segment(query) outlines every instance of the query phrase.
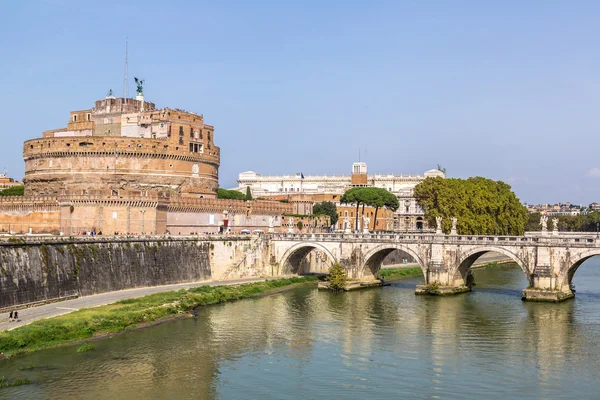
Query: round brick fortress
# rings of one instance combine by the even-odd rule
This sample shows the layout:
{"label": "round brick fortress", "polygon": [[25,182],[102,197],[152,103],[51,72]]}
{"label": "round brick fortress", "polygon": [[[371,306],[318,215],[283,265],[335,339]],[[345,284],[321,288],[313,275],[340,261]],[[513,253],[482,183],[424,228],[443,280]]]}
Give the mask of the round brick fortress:
{"label": "round brick fortress", "polygon": [[101,190],[166,191],[192,197],[216,197],[218,186],[218,168],[220,164],[220,148],[214,145],[202,153],[189,151],[187,142],[173,140],[111,136],[77,136],[75,137],[51,137],[29,140],[24,143],[23,155],[25,162],[25,194],[29,196],[74,194],[87,194],[88,192]]}

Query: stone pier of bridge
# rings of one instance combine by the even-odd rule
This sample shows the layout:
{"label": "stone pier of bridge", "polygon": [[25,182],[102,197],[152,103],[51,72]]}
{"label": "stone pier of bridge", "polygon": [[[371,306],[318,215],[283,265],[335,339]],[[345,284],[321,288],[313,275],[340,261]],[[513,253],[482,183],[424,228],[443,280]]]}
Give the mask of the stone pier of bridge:
{"label": "stone pier of bridge", "polygon": [[514,261],[527,277],[528,287],[523,289],[522,296],[524,300],[557,302],[573,297],[572,278],[578,267],[587,259],[600,253],[600,241],[594,234],[570,235],[551,234],[528,236],[484,236],[446,235],[439,232],[427,234],[414,233],[402,234],[274,234],[265,236],[272,275],[281,275],[315,273],[325,273],[333,263],[339,263],[344,267],[349,278],[369,286],[377,280],[383,259],[394,250],[401,250],[411,255],[423,269],[424,283],[416,288],[416,294],[449,295],[471,291],[473,280],[470,268],[480,256],[488,252],[499,253]]}

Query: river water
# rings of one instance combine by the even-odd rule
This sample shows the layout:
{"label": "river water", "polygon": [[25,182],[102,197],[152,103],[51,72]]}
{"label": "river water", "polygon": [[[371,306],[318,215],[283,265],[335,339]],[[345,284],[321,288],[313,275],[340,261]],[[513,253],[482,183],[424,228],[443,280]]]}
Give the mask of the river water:
{"label": "river water", "polygon": [[77,354],[73,346],[49,350],[0,362],[0,375],[10,379],[29,378],[33,384],[0,389],[0,398],[99,399],[310,399],[318,398],[372,399],[596,399],[600,397],[600,259],[592,258],[581,267],[575,277],[577,299],[559,304],[521,302],[520,292],[527,284],[524,274],[515,266],[488,267],[474,271],[476,287],[474,292],[447,298],[414,296],[414,288],[421,278],[406,279],[387,287],[337,294],[302,288],[269,297],[201,308],[197,319],[178,320],[96,342],[96,351]]}

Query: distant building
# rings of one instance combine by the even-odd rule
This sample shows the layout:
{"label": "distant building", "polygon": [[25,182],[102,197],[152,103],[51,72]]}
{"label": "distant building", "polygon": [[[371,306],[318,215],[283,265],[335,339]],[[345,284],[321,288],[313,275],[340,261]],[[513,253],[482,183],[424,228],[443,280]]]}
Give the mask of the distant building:
{"label": "distant building", "polygon": [[[338,211],[343,213],[335,229],[344,229],[344,219],[347,210],[349,218],[355,212],[338,203],[340,198],[351,187],[376,187],[385,189],[395,194],[398,198],[400,206],[390,221],[385,211],[379,210],[377,219],[381,219],[381,224],[371,229],[400,231],[422,229],[426,227],[423,211],[417,203],[413,195],[414,187],[428,177],[446,177],[442,171],[435,169],[427,171],[422,175],[403,175],[385,174],[368,175],[366,162],[354,162],[352,166],[352,175],[312,176],[299,173],[293,175],[271,176],[264,176],[253,171],[240,172],[237,182],[239,187],[233,188],[244,193],[249,186],[254,198],[262,197],[267,198],[288,199],[292,201],[299,200],[296,196],[301,195],[306,203],[325,201],[331,201],[337,203]],[[368,209],[369,216],[374,209]]]}
{"label": "distant building", "polygon": [[8,177],[6,171],[2,174],[0,174],[0,190],[6,189],[15,186],[19,186],[23,185],[23,183],[15,180],[12,178]]}

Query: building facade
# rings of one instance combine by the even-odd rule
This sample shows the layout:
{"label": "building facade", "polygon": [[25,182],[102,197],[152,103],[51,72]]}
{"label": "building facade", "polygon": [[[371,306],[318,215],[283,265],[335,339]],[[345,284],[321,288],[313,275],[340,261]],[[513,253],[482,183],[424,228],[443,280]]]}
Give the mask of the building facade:
{"label": "building facade", "polygon": [[[374,230],[406,231],[426,228],[423,211],[416,201],[413,194],[414,187],[428,177],[446,177],[443,172],[436,169],[427,171],[421,175],[405,175],[383,174],[368,175],[366,162],[357,162],[352,164],[352,174],[339,176],[305,176],[301,173],[293,175],[273,176],[263,176],[253,171],[249,171],[240,173],[237,181],[239,185],[235,189],[245,193],[247,187],[250,187],[253,197],[259,197],[279,199],[288,199],[292,202],[301,199],[312,204],[322,201],[331,201],[337,204],[338,210],[341,214],[336,229],[341,230],[345,228],[345,213],[349,219],[355,211],[339,203],[340,197],[349,189],[353,187],[376,187],[385,189],[395,194],[399,202],[399,208],[391,218],[384,211],[379,210],[377,219],[382,218],[380,226],[370,228]],[[375,211],[369,207],[367,211],[369,215]],[[352,230],[356,227],[353,221]]]}

